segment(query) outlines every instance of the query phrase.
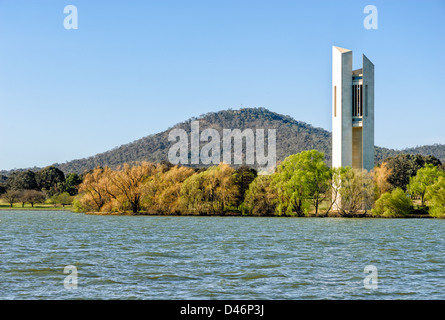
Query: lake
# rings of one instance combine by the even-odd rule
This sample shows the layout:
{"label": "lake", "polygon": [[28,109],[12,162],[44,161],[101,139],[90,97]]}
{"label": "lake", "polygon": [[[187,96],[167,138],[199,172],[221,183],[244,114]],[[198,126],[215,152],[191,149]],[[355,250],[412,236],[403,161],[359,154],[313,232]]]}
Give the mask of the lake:
{"label": "lake", "polygon": [[[243,299],[445,299],[445,219],[291,218],[267,217],[234,217],[102,216],[62,211],[0,211],[0,299]],[[374,266],[375,273],[370,274],[363,272],[366,266]],[[365,277],[376,276],[377,281],[365,282]],[[77,275],[77,289],[72,281]]]}

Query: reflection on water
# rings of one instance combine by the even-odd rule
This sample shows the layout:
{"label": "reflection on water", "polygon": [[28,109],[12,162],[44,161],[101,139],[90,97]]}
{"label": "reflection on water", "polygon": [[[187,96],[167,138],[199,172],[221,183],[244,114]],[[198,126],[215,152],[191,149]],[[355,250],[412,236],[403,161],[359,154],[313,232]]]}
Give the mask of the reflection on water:
{"label": "reflection on water", "polygon": [[[431,219],[362,219],[314,218],[204,217],[128,216],[95,216],[66,212],[0,211],[0,299],[445,299],[445,220]],[[366,289],[364,267],[374,265],[378,271],[378,287],[374,290]],[[69,274],[64,272],[65,266],[73,266],[77,269],[78,287],[70,290],[65,288],[64,281]]]}

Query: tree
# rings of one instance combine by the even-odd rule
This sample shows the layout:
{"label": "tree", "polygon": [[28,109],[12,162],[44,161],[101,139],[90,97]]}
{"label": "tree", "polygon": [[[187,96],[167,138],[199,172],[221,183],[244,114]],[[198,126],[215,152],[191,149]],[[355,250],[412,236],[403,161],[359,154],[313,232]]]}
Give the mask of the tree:
{"label": "tree", "polygon": [[425,203],[425,199],[424,199],[427,187],[434,184],[440,176],[445,177],[445,172],[439,171],[437,167],[430,164],[426,164],[423,168],[419,169],[414,177],[410,177],[410,182],[407,186],[407,190],[413,194],[419,196],[421,200],[422,207]]}
{"label": "tree", "polygon": [[393,187],[389,181],[389,177],[391,176],[392,170],[393,169],[388,168],[388,164],[384,162],[381,165],[374,167],[373,172],[376,193],[376,197],[379,198],[383,193],[391,191]]}
{"label": "tree", "polygon": [[12,208],[14,203],[18,201],[20,199],[21,193],[19,190],[7,190],[2,196],[4,200],[5,200],[9,203],[11,208]]}
{"label": "tree", "polygon": [[315,213],[318,214],[319,203],[327,199],[332,195],[328,192],[331,188],[331,184],[332,172],[329,168],[324,161],[324,154],[315,150],[307,152],[306,164],[304,169],[307,171],[308,176],[308,180],[306,181],[308,185],[310,198],[315,208]]}
{"label": "tree", "polygon": [[55,208],[59,202],[58,194],[53,194],[53,195],[49,197],[46,201],[47,204],[52,204]]}
{"label": "tree", "polygon": [[77,194],[78,192],[79,185],[82,183],[82,178],[76,173],[71,173],[67,175],[65,181],[63,185],[63,190],[69,193],[69,195],[73,196]]}
{"label": "tree", "polygon": [[110,177],[110,188],[107,189],[108,194],[118,202],[123,207],[125,207],[127,203],[129,208],[134,214],[141,210],[141,202],[144,190],[143,185],[147,178],[154,173],[156,167],[152,164],[148,162],[143,162],[139,165],[130,166],[129,164],[124,164],[122,167],[115,171],[111,172]]}
{"label": "tree", "polygon": [[294,211],[299,216],[307,214],[310,204],[313,203],[318,214],[319,201],[323,199],[329,189],[329,181],[331,174],[329,169],[324,162],[324,154],[315,150],[305,151],[298,154],[289,156],[277,167],[277,171],[274,175],[274,187],[276,187],[278,199],[277,210],[280,215],[284,213],[292,216]]}
{"label": "tree", "polygon": [[339,189],[339,197],[340,201],[338,201],[340,211],[344,216],[349,216],[363,210],[365,211],[372,207],[374,195],[374,184],[372,175],[363,169],[348,168],[342,172],[341,178],[341,186]]}
{"label": "tree", "polygon": [[376,201],[375,206],[372,210],[373,214],[381,216],[406,216],[409,212],[412,207],[412,201],[405,193],[402,188],[396,188],[390,192],[386,192],[382,194],[378,200]]}
{"label": "tree", "polygon": [[86,211],[95,211],[100,212],[103,207],[110,199],[110,195],[108,191],[110,182],[111,169],[108,167],[103,168],[101,167],[97,167],[91,172],[86,174],[83,181],[79,186],[79,192],[82,193],[78,203],[79,207]]}
{"label": "tree", "polygon": [[51,196],[61,191],[61,189],[65,180],[65,176],[63,172],[59,169],[53,166],[48,166],[41,170],[36,173],[36,179],[39,190],[47,190],[49,195]]}
{"label": "tree", "polygon": [[206,171],[204,175],[206,176],[205,187],[206,192],[213,193],[214,206],[219,213],[224,213],[229,206],[235,205],[236,199],[239,198],[239,191],[238,187],[235,183],[235,170],[227,164],[222,163],[219,165],[213,167]]}
{"label": "tree", "polygon": [[325,212],[325,216],[327,216],[330,211],[334,206],[335,204],[339,202],[340,196],[340,191],[342,183],[342,177],[344,177],[347,171],[351,169],[350,167],[341,167],[337,168],[331,168],[331,174],[330,176],[331,178],[329,182],[330,189],[329,191],[331,196],[330,200],[329,205]]}
{"label": "tree", "polygon": [[143,205],[145,208],[158,213],[172,214],[179,213],[180,209],[180,194],[182,185],[185,180],[194,173],[193,169],[185,167],[173,166],[166,166],[164,167],[159,167],[155,174],[152,175],[144,185],[143,196]]}
{"label": "tree", "polygon": [[247,166],[240,166],[236,171],[234,177],[234,181],[239,190],[239,194],[236,200],[237,205],[241,205],[241,204],[244,200],[246,193],[246,192],[249,188],[249,186],[254,180],[257,176],[257,171],[254,169],[250,168]]}
{"label": "tree", "polygon": [[441,218],[445,218],[445,178],[442,174],[434,184],[427,186],[425,196],[425,198],[429,206],[429,214],[434,217]]}
{"label": "tree", "polygon": [[73,199],[68,192],[64,192],[62,193],[57,195],[56,201],[62,205],[64,208],[65,206],[66,205],[71,205],[73,201]]}
{"label": "tree", "polygon": [[426,164],[431,164],[435,166],[439,166],[441,164],[440,160],[432,156],[423,156],[419,154],[415,155],[407,154],[401,154],[394,157],[388,158],[383,161],[387,164],[387,168],[391,170],[391,174],[388,178],[389,183],[391,183],[394,188],[399,187],[406,190],[406,187],[409,183],[409,178],[416,175],[417,171],[421,168]]}
{"label": "tree", "polygon": [[21,197],[23,202],[27,202],[30,203],[32,207],[33,207],[35,203],[44,203],[44,202],[46,198],[45,194],[43,192],[35,190],[24,190]]}
{"label": "tree", "polygon": [[241,207],[242,207],[243,214],[255,215],[262,216],[267,215],[271,215],[275,213],[276,205],[276,200],[277,196],[276,191],[272,186],[272,175],[258,175],[254,180],[249,186],[249,188],[246,193],[244,201]]}
{"label": "tree", "polygon": [[212,214],[223,214],[230,206],[234,205],[238,195],[238,188],[235,183],[234,178],[235,170],[228,165],[221,163],[220,165],[211,167],[204,171],[192,175],[185,179],[181,189],[181,204],[182,210],[186,213],[205,215]]}
{"label": "tree", "polygon": [[11,174],[8,178],[6,182],[6,188],[10,190],[34,190],[38,189],[35,173],[34,172],[30,170],[25,170],[27,171],[16,171],[12,173]]}
{"label": "tree", "polygon": [[188,214],[197,214],[202,215],[207,214],[211,212],[211,206],[205,194],[204,189],[204,175],[205,171],[194,174],[185,179],[181,187],[180,195],[181,211]]}

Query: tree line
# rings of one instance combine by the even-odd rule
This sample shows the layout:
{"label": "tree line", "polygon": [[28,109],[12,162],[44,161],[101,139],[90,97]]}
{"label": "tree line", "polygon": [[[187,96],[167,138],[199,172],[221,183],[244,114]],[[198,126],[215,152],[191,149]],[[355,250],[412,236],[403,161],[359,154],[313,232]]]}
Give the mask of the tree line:
{"label": "tree line", "polygon": [[29,170],[12,172],[9,177],[2,176],[0,186],[0,192],[2,199],[8,203],[11,208],[14,203],[20,202],[24,208],[25,203],[29,203],[33,208],[35,203],[47,203],[55,205],[59,204],[63,206],[71,204],[74,196],[78,194],[78,187],[84,178],[76,173],[71,173],[66,176],[61,170],[53,166],[49,166],[40,170],[36,171]]}
{"label": "tree line", "polygon": [[17,202],[34,204],[43,202],[62,205],[73,204],[73,210],[81,212],[123,212],[174,215],[214,215],[237,214],[259,216],[327,216],[331,214],[343,216],[371,215],[380,216],[407,216],[411,214],[428,214],[435,217],[445,217],[445,169],[443,164],[434,156],[410,155],[404,154],[388,158],[369,172],[348,167],[340,168],[329,168],[323,153],[311,149],[288,157],[276,166],[274,174],[260,175],[255,169],[243,166],[236,169],[225,164],[200,169],[173,165],[167,162],[158,163],[142,162],[123,165],[115,169],[108,167],[98,167],[83,174],[71,173],[66,176],[52,165],[36,172],[30,171],[14,172],[8,178],[2,177],[0,187],[1,197],[11,205]]}
{"label": "tree line", "polygon": [[[348,167],[340,168],[330,168],[326,165],[323,153],[313,150],[291,155],[278,165],[274,173],[269,175],[259,175],[255,170],[245,166],[235,169],[225,163],[205,169],[195,169],[163,163],[159,164],[144,162],[134,165],[125,164],[121,167],[113,170],[108,167],[99,167],[86,174],[79,188],[79,193],[74,202],[75,210],[86,212],[124,212],[173,215],[215,215],[236,214],[260,216],[327,216],[333,212],[341,216],[355,216],[362,214],[381,216],[406,216],[411,213],[428,214],[437,217],[445,216],[445,174],[440,162],[433,157],[415,156],[399,156],[389,159],[369,172]],[[414,206],[415,200],[420,203]]]}

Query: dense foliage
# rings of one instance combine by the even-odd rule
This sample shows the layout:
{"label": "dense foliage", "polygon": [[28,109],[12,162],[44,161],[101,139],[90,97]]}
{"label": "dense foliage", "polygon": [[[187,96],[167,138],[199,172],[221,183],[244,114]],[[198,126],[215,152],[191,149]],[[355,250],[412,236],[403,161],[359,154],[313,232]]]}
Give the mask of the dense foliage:
{"label": "dense foliage", "polygon": [[72,203],[72,197],[78,193],[78,187],[82,181],[82,177],[75,173],[71,173],[65,179],[65,174],[59,169],[53,166],[49,166],[37,171],[28,170],[12,172],[9,177],[5,177],[0,185],[0,193],[5,201],[12,207],[15,202],[20,202],[24,208],[25,203],[29,203],[33,208],[35,203],[45,203],[66,205]]}
{"label": "dense foliage", "polygon": [[[341,216],[373,215],[378,216],[405,216],[414,210],[413,198],[401,188],[392,186],[388,181],[392,173],[384,163],[370,172],[349,167],[332,169],[327,166],[322,153],[310,149],[288,157],[278,165],[274,173],[267,175],[257,175],[256,171],[246,167],[234,168],[226,164],[195,170],[187,167],[145,162],[133,166],[125,165],[117,169],[99,167],[85,175],[74,204],[77,211],[146,213],[151,214],[219,215],[236,214],[264,216],[306,216],[310,215],[325,216],[331,212]],[[431,164],[427,164],[418,171],[412,182],[419,180],[424,188],[424,198],[434,206],[435,213],[438,217],[445,207],[444,196],[436,196],[437,192],[442,193],[445,186],[444,174]]]}

